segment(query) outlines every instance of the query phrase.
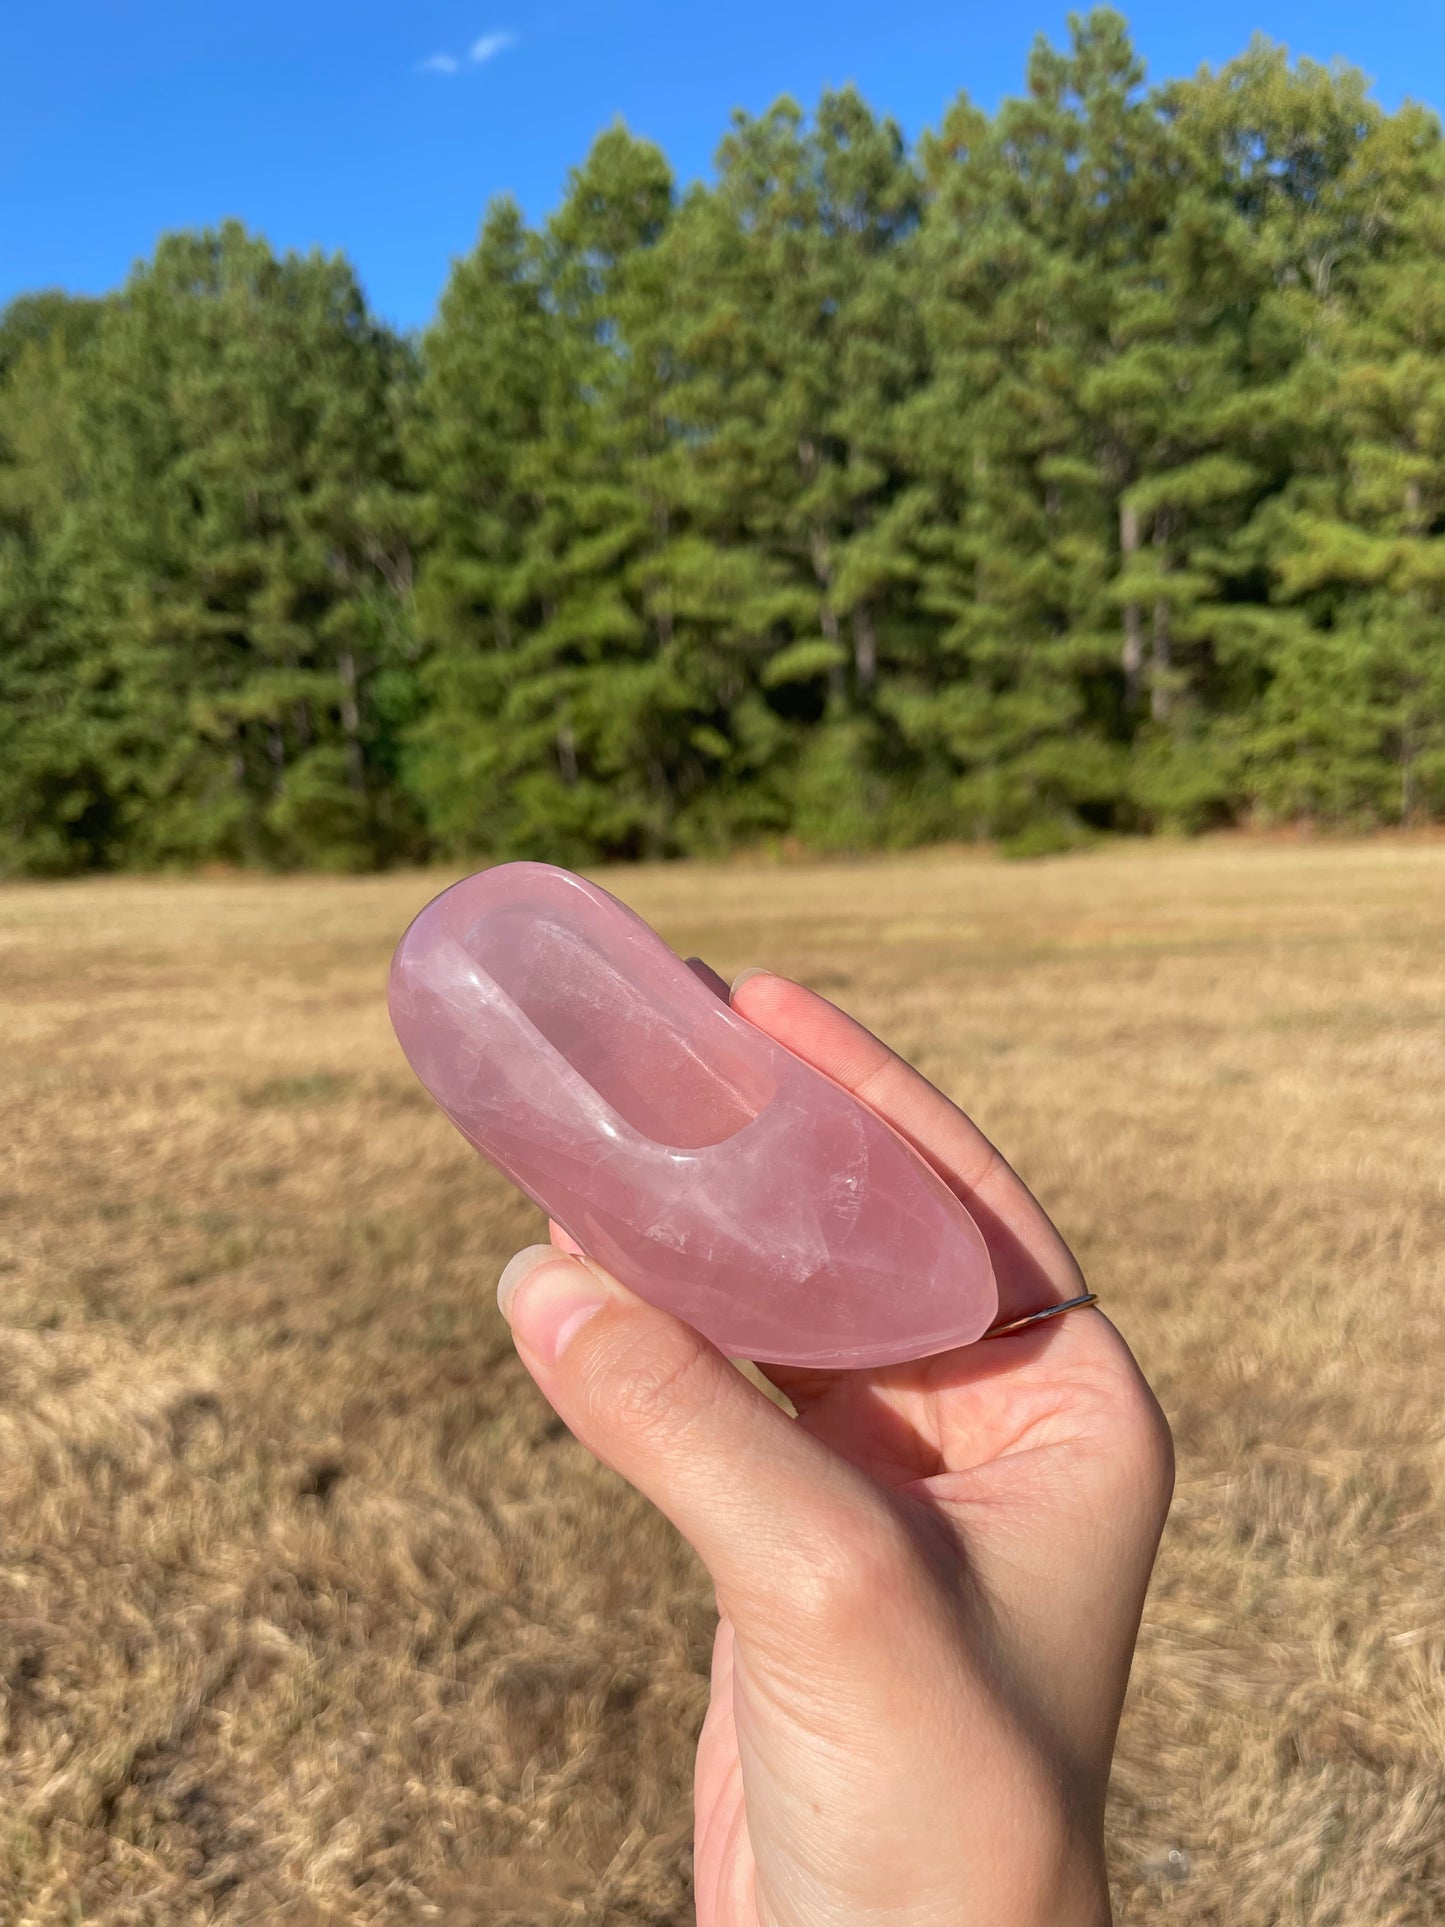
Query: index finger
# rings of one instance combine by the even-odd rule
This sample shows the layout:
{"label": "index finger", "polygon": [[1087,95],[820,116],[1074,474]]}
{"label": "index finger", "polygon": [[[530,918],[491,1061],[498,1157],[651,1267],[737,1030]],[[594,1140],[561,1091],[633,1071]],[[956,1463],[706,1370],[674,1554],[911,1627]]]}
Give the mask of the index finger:
{"label": "index finger", "polygon": [[771,972],[742,973],[730,1000],[740,1014],[854,1095],[886,1121],[932,1165],[972,1212],[990,1247],[1000,1292],[1000,1323],[1081,1291],[1080,1267],[1045,1211],[994,1145],[954,1103],[860,1023],[815,992]]}

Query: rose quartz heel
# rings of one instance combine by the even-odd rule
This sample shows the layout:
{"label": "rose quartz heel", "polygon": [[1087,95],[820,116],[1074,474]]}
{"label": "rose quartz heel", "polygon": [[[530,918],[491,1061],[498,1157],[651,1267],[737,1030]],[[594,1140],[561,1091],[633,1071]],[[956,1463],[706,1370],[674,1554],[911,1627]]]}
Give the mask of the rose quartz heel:
{"label": "rose quartz heel", "polygon": [[402,937],[392,964],[388,1005],[400,1043],[421,1081],[464,1136],[567,1232],[583,1251],[642,1297],[688,1321],[732,1357],[818,1367],[880,1365],[929,1354],[978,1339],[998,1312],[989,1250],[971,1214],[920,1156],[866,1106],[726,1006],[633,911],[598,886],[548,864],[510,863],[470,876],[427,904]]}

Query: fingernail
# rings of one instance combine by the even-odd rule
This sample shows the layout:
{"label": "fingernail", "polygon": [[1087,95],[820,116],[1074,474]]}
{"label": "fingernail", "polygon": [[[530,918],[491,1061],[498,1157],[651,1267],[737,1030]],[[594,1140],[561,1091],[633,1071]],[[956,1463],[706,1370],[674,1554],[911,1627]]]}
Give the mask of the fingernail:
{"label": "fingernail", "polygon": [[772,974],[764,967],[753,966],[745,968],[738,973],[732,981],[731,991],[734,995],[745,982],[757,976]]}
{"label": "fingernail", "polygon": [[561,1255],[553,1245],[538,1245],[523,1249],[510,1260],[499,1279],[497,1290],[499,1307],[517,1339],[548,1363],[556,1363],[584,1323],[604,1305],[608,1294],[605,1286],[582,1262]]}

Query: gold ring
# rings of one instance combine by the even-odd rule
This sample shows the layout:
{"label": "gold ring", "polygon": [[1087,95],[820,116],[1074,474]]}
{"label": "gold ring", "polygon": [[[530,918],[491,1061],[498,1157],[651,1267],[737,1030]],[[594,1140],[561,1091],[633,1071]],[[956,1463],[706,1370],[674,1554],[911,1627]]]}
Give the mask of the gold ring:
{"label": "gold ring", "polygon": [[986,1339],[996,1338],[1011,1334],[1068,1311],[1096,1303],[1099,1294],[1089,1291],[1070,1299],[1044,1308],[1004,1324],[991,1327],[980,1336]]}

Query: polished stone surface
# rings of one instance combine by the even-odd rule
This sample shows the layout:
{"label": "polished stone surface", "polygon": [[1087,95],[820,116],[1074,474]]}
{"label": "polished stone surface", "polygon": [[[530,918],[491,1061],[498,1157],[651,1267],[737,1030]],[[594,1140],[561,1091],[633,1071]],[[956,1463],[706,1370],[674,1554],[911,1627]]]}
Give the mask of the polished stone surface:
{"label": "polished stone surface", "polygon": [[582,1250],[642,1296],[686,1319],[731,1356],[788,1364],[868,1366],[922,1356],[976,1339],[996,1316],[997,1296],[989,1254],[972,1216],[931,1168],[866,1106],[730,1009],[628,907],[599,887],[552,865],[512,862],[472,875],[433,900],[409,926],[393,958],[388,999],[396,1034],[421,1081],[466,1138],[556,1221]]}

